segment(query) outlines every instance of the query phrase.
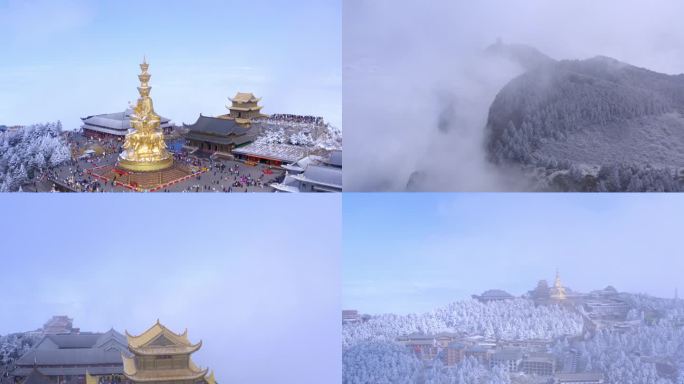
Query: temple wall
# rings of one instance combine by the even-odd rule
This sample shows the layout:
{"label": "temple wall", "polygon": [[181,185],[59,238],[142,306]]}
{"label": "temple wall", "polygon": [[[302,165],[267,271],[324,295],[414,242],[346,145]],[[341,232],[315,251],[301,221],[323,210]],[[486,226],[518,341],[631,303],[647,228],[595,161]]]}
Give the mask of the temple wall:
{"label": "temple wall", "polygon": [[187,355],[160,355],[158,356],[136,356],[136,367],[140,370],[148,370],[171,369],[178,369],[187,368],[189,364],[189,360]]}

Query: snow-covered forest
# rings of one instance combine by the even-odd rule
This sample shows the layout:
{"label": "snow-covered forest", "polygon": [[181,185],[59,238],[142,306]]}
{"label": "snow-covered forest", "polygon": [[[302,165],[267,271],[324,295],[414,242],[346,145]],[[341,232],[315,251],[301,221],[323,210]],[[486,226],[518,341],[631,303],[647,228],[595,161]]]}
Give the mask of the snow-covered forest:
{"label": "snow-covered forest", "polygon": [[0,134],[0,191],[5,192],[19,190],[20,186],[32,179],[41,171],[58,165],[70,159],[70,150],[62,136],[62,129],[61,122],[56,123],[38,124],[21,128],[16,131],[8,131]]}
{"label": "snow-covered forest", "polygon": [[256,141],[271,144],[288,144],[309,147],[314,151],[318,150],[329,151],[342,149],[342,130],[323,121],[305,122],[292,122],[294,121],[281,122],[277,120],[265,119],[257,122],[262,131]]}
{"label": "snow-covered forest", "polygon": [[590,339],[569,343],[565,339],[557,342],[575,348],[579,353],[578,369],[586,371],[598,370],[606,373],[609,383],[634,384],[679,384],[684,383],[684,313],[684,303],[670,299],[663,299],[640,295],[629,295],[628,298],[632,306],[632,317],[644,320],[642,326],[623,332],[608,328],[600,330]]}
{"label": "snow-covered forest", "polygon": [[[490,159],[496,163],[515,163],[549,170],[549,175],[561,175],[561,181],[550,180],[549,189],[601,191],[677,191],[684,188],[678,179],[684,160],[684,77],[661,74],[632,66],[607,57],[597,57],[589,60],[552,62],[529,71],[511,81],[499,92],[489,111],[487,148]],[[590,174],[580,171],[588,166],[599,167],[601,172]]]}
{"label": "snow-covered forest", "polygon": [[446,306],[424,314],[412,314],[403,316],[391,314],[373,316],[367,321],[360,323],[345,324],[343,328],[343,347],[347,348],[368,340],[393,341],[399,336],[414,333],[435,334],[441,332],[464,332],[474,335],[482,335],[489,338],[516,340],[547,338],[552,338],[564,335],[576,335],[582,332],[583,321],[580,315],[557,305],[545,306],[535,306],[532,300],[524,299],[515,299],[484,304],[474,300],[467,300],[455,302]]}
{"label": "snow-covered forest", "polygon": [[418,359],[403,346],[391,342],[375,341],[369,341],[360,343],[343,352],[343,384],[392,383],[414,383],[422,375],[423,365]]}
{"label": "snow-covered forest", "polygon": [[20,357],[25,353],[37,342],[38,338],[37,336],[33,336],[25,333],[16,333],[3,336],[0,336],[0,366],[8,365],[9,364]]}
{"label": "snow-covered forest", "polygon": [[572,372],[602,372],[608,384],[684,384],[684,301],[656,298],[646,295],[620,294],[620,299],[629,305],[630,309],[626,319],[637,325],[626,329],[603,325],[593,332],[583,329],[583,319],[572,309],[555,305],[542,305],[535,307],[531,300],[519,299],[483,304],[474,300],[457,302],[426,314],[405,316],[389,315],[372,316],[363,322],[343,324],[343,384],[378,383],[461,384],[498,383],[525,383],[532,378],[523,374],[509,374],[495,367],[491,369],[469,356],[455,366],[445,366],[441,356],[429,361],[423,361],[408,348],[396,341],[397,337],[414,333],[435,334],[443,331],[462,332],[471,335],[486,335],[495,339],[513,339],[542,338],[554,341],[548,350],[560,364],[556,369],[563,369],[563,362],[569,356],[576,356]]}
{"label": "snow-covered forest", "polygon": [[473,358],[465,359],[462,363],[452,367],[445,367],[437,360],[433,366],[427,368],[410,352],[404,347],[391,342],[374,341],[360,343],[344,351],[343,358],[343,384],[411,384],[415,383],[434,384],[479,384],[483,383],[494,384],[510,384],[510,379],[508,374],[498,367],[490,371]]}
{"label": "snow-covered forest", "polygon": [[598,371],[605,372],[609,383],[634,384],[664,384],[681,383],[684,376],[673,373],[671,378],[661,377],[658,373],[655,361],[661,360],[666,363],[681,367],[684,350],[684,332],[679,328],[675,328],[665,322],[655,326],[644,327],[623,334],[613,330],[606,329],[600,331],[592,338],[574,345],[580,353],[579,366],[586,371]]}

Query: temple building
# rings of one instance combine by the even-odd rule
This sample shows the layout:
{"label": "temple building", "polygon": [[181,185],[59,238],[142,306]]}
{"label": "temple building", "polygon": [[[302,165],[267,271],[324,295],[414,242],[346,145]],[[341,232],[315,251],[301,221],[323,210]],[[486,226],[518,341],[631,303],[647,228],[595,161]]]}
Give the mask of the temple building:
{"label": "temple building", "polygon": [[282,166],[287,170],[287,174],[282,182],[271,184],[271,187],[280,192],[342,192],[342,150],[330,151],[328,157],[324,158],[317,156],[308,156],[300,160],[293,164]]}
{"label": "temple building", "polygon": [[517,372],[519,366],[522,361],[523,355],[522,350],[516,348],[514,349],[505,349],[494,352],[489,358],[489,368],[492,369],[495,367],[501,367],[505,371],[509,373]]}
{"label": "temple building", "polygon": [[[123,140],[131,128],[131,115],[134,110],[130,108],[122,112],[89,116],[81,119],[84,123],[81,127],[85,136],[93,138],[111,138]],[[160,126],[165,134],[169,134],[173,129],[171,122],[168,118],[160,117]]]}
{"label": "temple building", "polygon": [[295,163],[306,156],[306,151],[304,147],[294,145],[258,142],[254,142],[233,150],[233,154],[236,159],[245,161],[248,164],[256,165],[257,164],[264,164],[276,167],[281,167],[285,168],[287,165],[291,165]]}
{"label": "temple building", "polygon": [[112,329],[105,333],[89,333],[47,334],[35,345],[20,358],[16,362],[16,369],[11,373],[19,381],[25,380],[36,381],[44,380],[45,377],[54,382],[84,384],[86,373],[99,377],[123,377],[123,363],[121,353],[127,353],[127,345],[125,336]]}
{"label": "temple building", "polygon": [[473,298],[483,303],[486,303],[494,301],[500,301],[514,299],[514,296],[507,292],[502,290],[493,289],[486,291],[480,295],[472,295]]}
{"label": "temple building", "polygon": [[556,366],[555,363],[555,358],[552,354],[546,353],[532,353],[524,357],[520,365],[520,371],[529,375],[550,376],[554,374]]}
{"label": "temple building", "polygon": [[566,293],[566,291],[561,282],[560,277],[558,272],[557,270],[554,285],[550,290],[550,298],[553,300],[564,300],[567,298]]}
{"label": "temple building", "polygon": [[194,344],[190,342],[187,336],[187,330],[182,334],[176,334],[157,321],[153,326],[140,335],[134,336],[126,332],[128,347],[132,357],[122,355],[124,368],[124,374],[127,379],[134,383],[181,384],[215,384],[213,373],[209,374],[208,369],[202,369],[195,365],[190,355],[201,348],[202,342]]}
{"label": "temple building", "polygon": [[261,99],[256,97],[251,93],[243,93],[239,92],[231,99],[232,105],[225,106],[231,111],[229,113],[215,117],[200,115],[197,121],[192,125],[182,124],[187,131],[185,136],[187,147],[204,152],[224,154],[230,156],[234,149],[248,144],[254,141],[258,133],[256,129],[252,128],[252,120],[268,116],[261,113],[261,107],[257,104]]}
{"label": "temple building", "polygon": [[261,99],[256,97],[251,93],[246,93],[238,92],[233,98],[229,98],[233,105],[226,105],[230,112],[229,114],[220,116],[220,118],[231,119],[242,125],[249,124],[255,119],[262,118],[268,116],[261,113],[262,106],[257,105]]}
{"label": "temple building", "polygon": [[534,289],[528,292],[530,297],[535,300],[548,300],[550,296],[550,289],[546,280],[540,280],[537,285]]}
{"label": "temple building", "polygon": [[122,152],[119,156],[118,167],[122,168],[127,171],[142,172],[159,171],[173,166],[173,158],[167,149],[163,133],[160,127],[161,117],[155,113],[152,100],[150,96],[151,89],[149,82],[151,76],[148,72],[149,65],[144,59],[142,64],[140,64],[141,72],[138,76],[140,83],[138,89],[140,96],[130,116],[131,131],[126,134]]}
{"label": "temple building", "polygon": [[79,329],[77,328],[73,328],[73,319],[63,315],[61,316],[54,316],[49,320],[45,323],[42,329],[43,334],[68,334],[73,332],[78,333]]}
{"label": "temple building", "polygon": [[205,152],[230,154],[234,148],[247,144],[255,140],[256,136],[256,131],[249,126],[238,124],[235,120],[229,119],[211,117],[200,115],[197,121],[191,125],[183,125],[187,132],[185,135],[186,142],[186,146],[195,149]]}
{"label": "temple building", "polygon": [[47,376],[42,374],[38,369],[34,368],[21,382],[21,384],[57,384],[57,381],[54,380]]}

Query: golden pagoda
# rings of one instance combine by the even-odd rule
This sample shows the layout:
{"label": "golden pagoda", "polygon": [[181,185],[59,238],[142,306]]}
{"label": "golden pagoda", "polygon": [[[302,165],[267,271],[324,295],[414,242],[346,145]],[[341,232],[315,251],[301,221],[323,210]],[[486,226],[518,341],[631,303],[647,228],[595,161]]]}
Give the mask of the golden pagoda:
{"label": "golden pagoda", "polygon": [[133,336],[126,332],[128,347],[133,357],[122,355],[125,377],[134,383],[181,384],[215,384],[213,372],[209,374],[208,369],[202,369],[195,365],[190,355],[200,349],[202,342],[192,344],[187,338],[187,328],[183,334],[177,334],[168,329],[157,320],[157,323],[139,336]]}
{"label": "golden pagoda", "polygon": [[560,278],[559,273],[560,272],[556,271],[556,275],[554,283],[554,285],[550,290],[550,298],[556,300],[565,300],[566,298],[566,294],[565,289],[562,284]]}
{"label": "golden pagoda", "polygon": [[246,125],[251,123],[252,119],[266,117],[268,116],[261,113],[262,106],[257,105],[262,98],[258,98],[251,93],[246,93],[238,92],[234,97],[229,99],[232,103],[232,105],[226,105],[230,112],[230,114],[219,116],[221,118],[234,120],[239,124]]}
{"label": "golden pagoda", "polygon": [[140,67],[142,71],[138,76],[140,83],[138,89],[140,96],[134,108],[130,118],[132,130],[126,135],[122,153],[119,156],[118,166],[129,171],[142,172],[157,171],[169,168],[173,163],[173,156],[167,151],[163,133],[160,127],[160,116],[155,113],[150,95],[151,88],[149,82],[151,76],[147,71],[149,66],[144,58]]}

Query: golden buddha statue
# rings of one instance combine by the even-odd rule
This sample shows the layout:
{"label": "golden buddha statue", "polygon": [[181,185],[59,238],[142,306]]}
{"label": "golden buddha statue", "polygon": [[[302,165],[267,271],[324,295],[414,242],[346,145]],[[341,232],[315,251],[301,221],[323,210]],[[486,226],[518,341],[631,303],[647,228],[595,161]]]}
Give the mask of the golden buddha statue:
{"label": "golden buddha statue", "polygon": [[564,286],[562,285],[558,270],[557,272],[556,270],[556,277],[555,279],[553,288],[551,288],[550,296],[552,299],[559,300],[564,300],[567,298],[566,294],[566,290]]}
{"label": "golden buddha statue", "polygon": [[122,152],[119,156],[119,167],[135,172],[157,171],[170,167],[173,163],[173,156],[168,152],[162,131],[160,127],[160,118],[154,111],[152,100],[149,96],[151,89],[148,83],[151,76],[147,71],[149,66],[144,59],[140,67],[142,71],[139,76],[140,84],[138,88],[140,96],[134,108],[130,118],[132,129],[126,136]]}

